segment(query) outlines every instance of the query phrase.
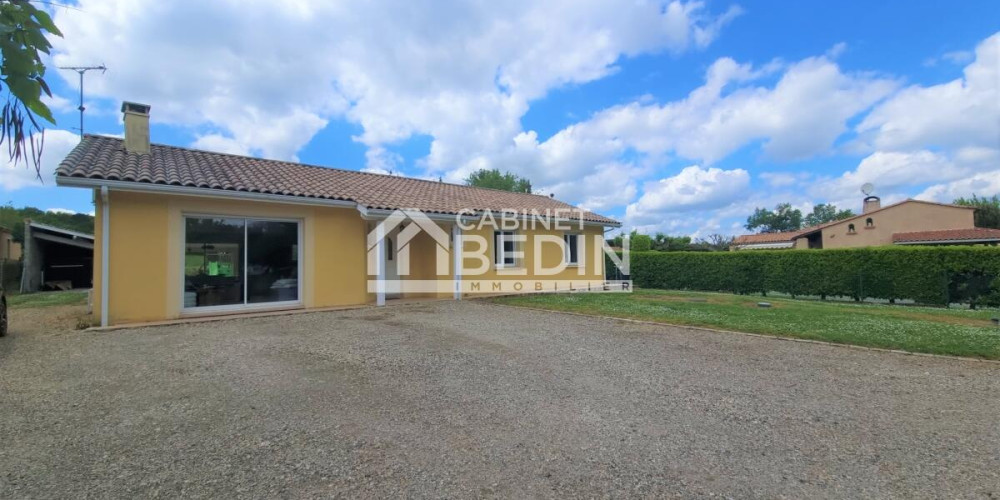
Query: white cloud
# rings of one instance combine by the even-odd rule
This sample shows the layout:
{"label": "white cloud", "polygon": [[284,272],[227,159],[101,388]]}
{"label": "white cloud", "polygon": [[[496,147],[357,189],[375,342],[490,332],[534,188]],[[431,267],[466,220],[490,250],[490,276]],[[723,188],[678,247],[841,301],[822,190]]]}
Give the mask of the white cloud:
{"label": "white cloud", "polygon": [[[237,1],[82,0],[78,9],[57,9],[55,21],[66,36],[56,41],[55,63],[104,60],[110,69],[104,76],[88,80],[88,94],[113,100],[131,99],[152,104],[152,120],[191,127],[209,125],[219,132],[198,138],[195,145],[289,159],[331,119],[348,118],[364,127],[357,140],[375,150],[418,133],[434,137],[430,155],[423,163],[435,172],[462,167],[505,147],[520,130],[520,120],[531,102],[557,86],[591,81],[616,71],[615,64],[620,58],[658,51],[678,52],[707,46],[741,10],[735,7],[712,16],[702,2],[527,1],[472,3],[461,1],[374,2],[364,3]],[[372,168],[384,168],[382,155],[374,154]]]}
{"label": "white cloud", "polygon": [[68,99],[56,94],[49,96],[43,94],[40,100],[54,112],[64,112],[77,109],[77,105],[72,102]]}
{"label": "white cloud", "polygon": [[789,187],[803,182],[809,179],[810,175],[808,172],[763,172],[758,176],[762,179],[770,186],[774,188]]}
{"label": "white cloud", "polygon": [[16,165],[6,160],[0,170],[0,188],[6,191],[12,191],[26,187],[38,187],[43,186],[50,187],[55,185],[54,172],[58,165],[65,157],[79,142],[79,136],[69,131],[53,129],[45,131],[44,144],[40,162],[41,180],[30,162],[26,163],[22,161]]}
{"label": "white cloud", "polygon": [[973,195],[989,197],[1000,193],[1000,168],[996,170],[981,172],[965,178],[945,184],[939,184],[929,187],[915,197],[915,198],[949,203],[960,197],[969,197]]}
{"label": "white cloud", "polygon": [[891,189],[909,185],[918,182],[930,182],[955,178],[962,174],[962,170],[945,156],[931,151],[922,150],[914,152],[876,152],[863,159],[855,170],[846,172],[836,179],[816,182],[813,190],[816,195],[830,197],[846,196],[859,193],[862,185],[866,183],[873,183],[878,190],[884,193]]}
{"label": "white cloud", "polygon": [[971,51],[959,50],[961,51],[953,51],[942,54],[942,59],[955,64],[965,64],[972,61],[975,57],[975,54]]}
{"label": "white cloud", "polygon": [[46,210],[46,212],[58,214],[66,214],[70,215],[77,214],[78,212],[74,210],[63,208],[50,208]]}
{"label": "white cloud", "polygon": [[955,148],[972,146],[997,147],[1000,142],[1000,53],[1000,32],[980,43],[976,49],[976,60],[964,68],[964,77],[940,85],[926,86],[914,85],[906,88],[875,108],[857,127],[861,143],[871,150],[909,150],[936,147]]}
{"label": "white cloud", "polygon": [[542,145],[567,153],[613,155],[629,148],[655,157],[669,153],[711,164],[753,141],[762,140],[764,152],[779,160],[797,159],[828,152],[836,139],[847,130],[845,123],[896,88],[895,81],[859,74],[844,74],[829,58],[810,58],[788,66],[774,88],[748,86],[744,84],[777,71],[777,65],[771,64],[758,69],[724,58],[717,60],[707,71],[705,84],[691,92],[686,99],[661,105],[633,103],[608,109],[597,114],[591,119],[566,128]]}
{"label": "white cloud", "polygon": [[585,209],[595,211],[604,211],[619,206],[625,205],[635,199],[638,191],[634,178],[638,175],[634,168],[615,162],[597,166],[592,173],[587,175],[580,179],[574,179],[549,186],[543,186],[535,191],[544,194],[554,194],[556,198],[566,200],[571,199],[577,201],[577,205]]}
{"label": "white cloud", "polygon": [[626,210],[626,220],[631,225],[640,225],[658,222],[668,215],[697,210],[708,211],[728,205],[744,194],[749,185],[750,176],[744,169],[727,170],[689,166],[676,175],[647,183],[643,188],[643,194],[636,202],[629,204]]}
{"label": "white cloud", "polygon": [[232,138],[217,133],[200,135],[192,144],[193,148],[224,153],[240,155],[246,155],[250,154],[250,148],[246,145]]}

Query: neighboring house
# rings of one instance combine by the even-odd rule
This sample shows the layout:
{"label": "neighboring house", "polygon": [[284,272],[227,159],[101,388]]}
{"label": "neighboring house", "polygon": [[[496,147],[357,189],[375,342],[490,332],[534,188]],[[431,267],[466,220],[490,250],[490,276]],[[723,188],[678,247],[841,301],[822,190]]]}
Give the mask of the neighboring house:
{"label": "neighboring house", "polygon": [[0,226],[0,261],[9,260],[20,260],[22,253],[22,249],[21,244],[13,239],[13,235],[10,229],[5,227]]}
{"label": "neighboring house", "polygon": [[[103,324],[164,320],[199,315],[296,308],[319,308],[384,302],[386,298],[418,296],[460,297],[467,293],[463,271],[476,261],[468,256],[441,259],[441,251],[468,235],[482,236],[483,279],[500,279],[520,271],[530,277],[535,265],[567,264],[565,271],[545,278],[578,280],[582,283],[604,283],[604,259],[600,251],[581,247],[588,238],[602,240],[606,227],[620,227],[618,222],[547,197],[424,180],[312,166],[154,144],[149,144],[149,106],[124,102],[125,139],[86,135],[56,170],[57,185],[93,189],[96,202],[93,309]],[[507,209],[522,212],[555,210],[579,214],[568,216],[576,230],[536,227],[504,232],[464,224],[482,222],[484,212]],[[399,292],[387,286],[395,279],[446,283],[450,286],[438,291]],[[395,226],[383,225],[402,209],[423,211],[437,229],[406,223]],[[540,245],[546,239],[571,245]]]}
{"label": "neighboring house", "polygon": [[900,244],[987,244],[994,245],[1000,242],[1000,230],[974,227],[974,207],[944,204],[912,199],[881,207],[879,197],[870,196],[864,199],[863,214],[845,219],[803,229],[798,231],[742,235],[734,239],[733,250],[794,248],[805,249],[854,248]]}

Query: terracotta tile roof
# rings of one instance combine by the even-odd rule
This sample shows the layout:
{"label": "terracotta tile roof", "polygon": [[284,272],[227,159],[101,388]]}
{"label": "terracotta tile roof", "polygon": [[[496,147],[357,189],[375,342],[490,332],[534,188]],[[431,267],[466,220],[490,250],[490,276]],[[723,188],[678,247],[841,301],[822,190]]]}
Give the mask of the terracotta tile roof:
{"label": "terracotta tile roof", "polygon": [[1000,241],[1000,229],[979,228],[940,230],[899,233],[893,234],[893,243],[909,243],[943,241],[976,241],[987,240]]}
{"label": "terracotta tile roof", "polygon": [[803,233],[803,231],[791,231],[787,232],[764,233],[754,234],[748,234],[735,237],[734,244],[739,245],[749,244],[768,243],[789,242],[791,241]]}
{"label": "terracotta tile roof", "polygon": [[[221,191],[241,191],[319,199],[352,201],[370,209],[417,209],[431,213],[454,214],[463,209],[500,211],[506,209],[526,212],[573,209],[572,205],[541,195],[519,193],[389,175],[368,173],[153,144],[149,155],[125,152],[123,139],[87,134],[55,170],[57,179],[70,177],[134,182],[211,189]],[[583,220],[617,226],[618,221],[584,210]]]}

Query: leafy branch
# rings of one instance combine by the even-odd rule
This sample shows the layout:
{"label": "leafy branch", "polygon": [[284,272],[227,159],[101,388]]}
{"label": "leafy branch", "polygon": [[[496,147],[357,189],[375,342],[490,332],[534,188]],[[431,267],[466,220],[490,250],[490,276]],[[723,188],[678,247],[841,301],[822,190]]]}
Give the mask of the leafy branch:
{"label": "leafy branch", "polygon": [[42,94],[51,97],[52,93],[44,78],[46,69],[40,55],[50,53],[51,45],[46,37],[46,33],[62,37],[62,33],[56,27],[48,13],[25,0],[0,0],[0,86],[0,90],[6,94],[5,102],[0,111],[0,144],[6,143],[10,162],[16,164],[23,160],[32,162],[39,180],[41,176],[40,160],[44,144],[44,121],[52,125],[56,123],[51,111],[42,100]]}

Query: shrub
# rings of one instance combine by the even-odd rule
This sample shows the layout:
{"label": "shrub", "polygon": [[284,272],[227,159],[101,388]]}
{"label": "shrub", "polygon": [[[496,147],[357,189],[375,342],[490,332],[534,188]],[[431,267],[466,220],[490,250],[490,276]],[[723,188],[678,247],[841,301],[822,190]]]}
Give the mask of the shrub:
{"label": "shrub", "polygon": [[920,303],[945,305],[952,301],[991,306],[1000,305],[1000,249],[989,247],[877,247],[854,249],[750,251],[730,252],[666,252],[633,251],[631,255],[631,278],[638,287],[742,293],[766,293],[770,291],[794,295],[831,296],[845,296],[857,299],[910,299]]}
{"label": "shrub", "polygon": [[640,234],[636,234],[630,237],[630,251],[642,252],[652,250],[652,238],[648,235]]}

